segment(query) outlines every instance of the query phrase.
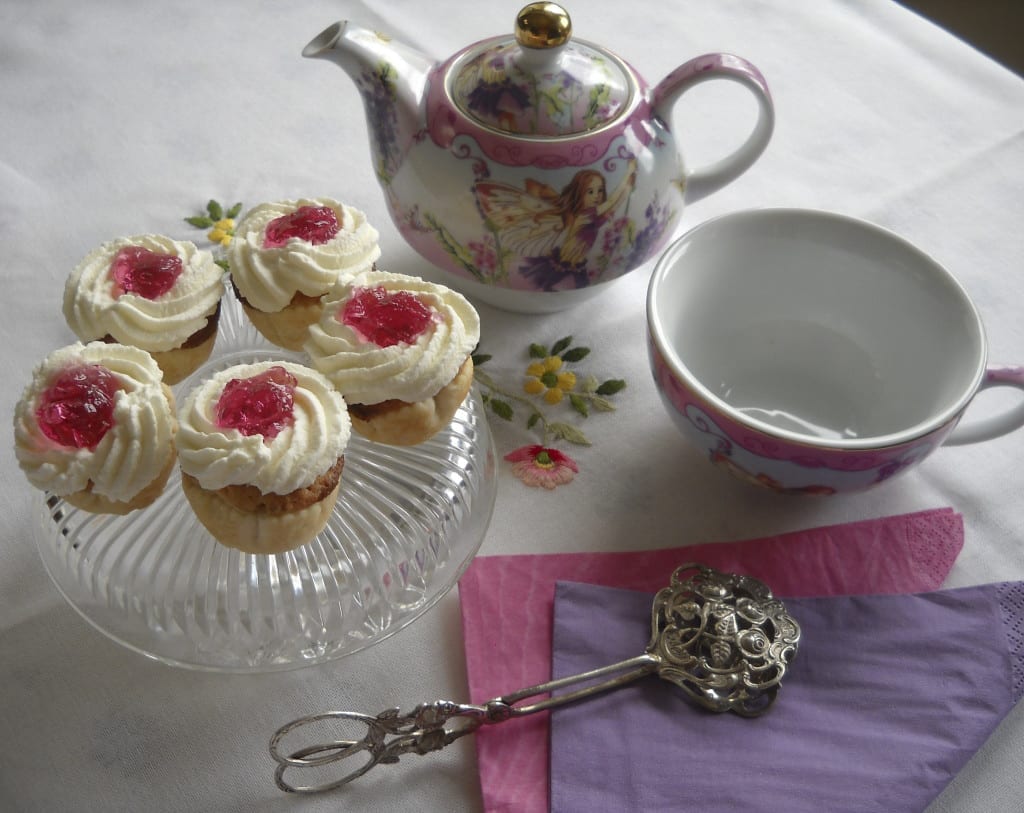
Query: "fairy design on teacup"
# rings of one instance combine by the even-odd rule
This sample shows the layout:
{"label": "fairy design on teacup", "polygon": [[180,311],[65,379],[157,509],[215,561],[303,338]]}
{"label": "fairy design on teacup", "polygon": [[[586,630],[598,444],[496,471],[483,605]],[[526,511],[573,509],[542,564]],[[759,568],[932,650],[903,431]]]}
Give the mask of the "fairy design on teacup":
{"label": "fairy design on teacup", "polygon": [[935,448],[929,443],[894,448],[892,454],[864,452],[852,457],[837,457],[824,450],[813,451],[801,449],[795,455],[793,447],[766,442],[755,433],[744,432],[736,426],[731,433],[693,402],[682,407],[687,422],[680,427],[704,448],[711,462],[741,480],[779,493],[796,494],[830,495],[841,491],[863,489],[884,481],[917,464]]}

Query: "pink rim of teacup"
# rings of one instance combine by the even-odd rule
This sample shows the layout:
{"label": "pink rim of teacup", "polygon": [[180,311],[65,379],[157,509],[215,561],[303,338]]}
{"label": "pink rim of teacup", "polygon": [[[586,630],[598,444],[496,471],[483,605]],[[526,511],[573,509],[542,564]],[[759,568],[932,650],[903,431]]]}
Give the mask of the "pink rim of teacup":
{"label": "pink rim of teacup", "polygon": [[[905,239],[882,227],[850,217],[816,210],[784,209],[755,209],[724,215],[699,224],[674,242],[661,257],[652,275],[647,298],[648,343],[652,370],[660,394],[677,426],[717,462],[723,462],[749,479],[788,491],[797,480],[796,489],[819,489],[825,493],[867,487],[915,464],[944,442],[951,444],[983,440],[1008,432],[1024,423],[1024,407],[953,433],[962,414],[978,391],[989,386],[1006,385],[1024,389],[1024,369],[986,367],[988,349],[981,317],[963,286],[940,264]],[[907,261],[927,271],[930,281],[961,320],[961,334],[967,342],[959,361],[964,380],[944,393],[940,405],[901,429],[853,437],[819,437],[762,421],[744,412],[715,393],[681,356],[670,340],[673,331],[658,297],[665,297],[666,277],[686,272],[677,267],[694,242],[706,237],[711,229],[710,241],[737,226],[754,230],[787,226],[795,230],[794,224],[831,228],[848,238],[859,231],[892,250],[894,262]],[[685,282],[667,287],[677,295],[690,292]],[[819,471],[808,477],[796,468]],[[845,474],[863,472],[855,482]],[[831,482],[822,470],[837,473]],[[701,277],[710,272],[701,266],[697,271]]]}

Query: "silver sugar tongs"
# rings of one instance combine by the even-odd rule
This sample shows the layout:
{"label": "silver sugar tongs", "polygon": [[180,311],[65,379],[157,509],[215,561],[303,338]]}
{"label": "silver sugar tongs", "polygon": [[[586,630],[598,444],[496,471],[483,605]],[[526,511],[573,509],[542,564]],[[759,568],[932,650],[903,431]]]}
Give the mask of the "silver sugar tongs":
{"label": "silver sugar tongs", "polygon": [[[761,715],[773,704],[787,667],[797,653],[801,628],[763,582],[748,576],[726,573],[691,562],[674,571],[669,586],[658,591],[652,604],[650,641],[644,653],[624,661],[515,691],[479,705],[440,701],[420,704],[403,716],[397,707],[373,716],[351,711],[330,711],[301,717],[281,727],[270,740],[270,754],[277,763],[275,784],[286,792],[313,793],[335,789],[363,775],[378,763],[395,763],[406,753],[424,754],[440,749],[485,725],[493,724],[582,700],[653,674],[682,688],[695,703],[714,712],[730,711],[746,718]],[[341,739],[304,746],[286,755],[279,750],[283,739],[298,729],[331,720],[348,720],[367,727],[362,739]],[[319,768],[363,753],[367,761],[337,780],[315,785],[291,785],[283,777],[288,768]],[[524,704],[519,703],[560,689],[610,676],[605,681]]]}

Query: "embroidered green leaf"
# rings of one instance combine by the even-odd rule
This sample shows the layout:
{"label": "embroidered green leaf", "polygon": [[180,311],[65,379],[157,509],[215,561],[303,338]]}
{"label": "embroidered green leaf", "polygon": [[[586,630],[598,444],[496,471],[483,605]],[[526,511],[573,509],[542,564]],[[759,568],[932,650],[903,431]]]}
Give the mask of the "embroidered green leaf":
{"label": "embroidered green leaf", "polygon": [[234,219],[238,217],[242,210],[242,203],[238,201],[235,205],[230,208],[226,214],[226,217]]}
{"label": "embroidered green leaf", "polygon": [[225,271],[230,271],[229,264],[227,260],[223,259],[215,259],[214,262]]}
{"label": "embroidered green leaf", "polygon": [[224,215],[222,206],[216,200],[212,199],[207,202],[207,211],[211,219],[215,221],[222,219]]}
{"label": "embroidered green leaf", "polygon": [[[583,420],[592,417],[594,412],[610,412],[616,409],[609,397],[625,387],[625,381],[617,379],[602,380],[586,371],[574,372],[563,368],[563,363],[581,361],[590,354],[590,347],[572,345],[573,336],[564,336],[549,346],[538,342],[529,343],[526,350],[530,359],[525,376],[507,388],[481,369],[476,377],[486,409],[508,421],[514,420],[514,409],[518,409],[520,421],[525,416],[526,429],[538,434],[543,447],[560,441],[581,446],[590,446],[591,442],[580,426]],[[492,358],[476,347],[471,354],[475,365],[481,365]],[[573,415],[561,421],[551,419],[561,409],[563,417]]]}
{"label": "embroidered green leaf", "polygon": [[554,422],[547,425],[548,431],[556,438],[564,440],[575,445],[590,446],[591,442],[583,432],[577,427],[561,422]]}
{"label": "embroidered green leaf", "polygon": [[619,379],[609,379],[602,383],[595,391],[600,395],[612,395],[617,393],[626,387],[626,381]]}
{"label": "embroidered green leaf", "polygon": [[186,217],[184,221],[197,228],[209,228],[213,226],[214,221],[206,216],[194,216],[192,217]]}
{"label": "embroidered green leaf", "polygon": [[585,347],[576,347],[569,350],[562,354],[563,360],[567,362],[576,362],[580,361],[590,353],[590,349]]}
{"label": "embroidered green leaf", "polygon": [[[551,356],[559,355],[569,347],[572,341],[572,336],[567,336],[555,342],[551,349],[550,354]],[[566,358],[565,360],[570,360]]]}
{"label": "embroidered green leaf", "polygon": [[500,417],[506,420],[512,420],[514,413],[513,407],[507,402],[502,400],[491,398],[489,404],[493,412]]}

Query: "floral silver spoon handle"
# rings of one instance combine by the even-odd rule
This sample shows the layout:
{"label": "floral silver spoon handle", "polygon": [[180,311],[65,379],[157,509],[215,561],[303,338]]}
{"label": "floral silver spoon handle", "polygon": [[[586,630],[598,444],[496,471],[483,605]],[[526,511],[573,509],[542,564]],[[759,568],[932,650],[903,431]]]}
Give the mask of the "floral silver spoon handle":
{"label": "floral silver spoon handle", "polygon": [[[653,674],[680,687],[692,701],[713,712],[730,712],[747,717],[759,716],[770,708],[799,645],[800,627],[763,582],[748,576],[726,573],[691,562],[674,571],[669,585],[656,594],[651,608],[651,638],[643,654],[603,667],[518,690],[478,705],[439,701],[419,704],[407,715],[392,707],[375,716],[349,711],[330,711],[301,717],[281,727],[270,740],[270,753],[277,764],[274,781],[283,791],[301,793],[323,792],[345,785],[380,763],[396,763],[404,753],[425,754],[442,748],[484,725],[494,724],[588,698]],[[285,754],[282,742],[298,730],[338,721],[357,726],[362,737],[309,744]],[[294,785],[284,779],[288,768],[314,769],[352,758],[355,766],[340,778],[316,784]],[[557,694],[549,694],[574,685],[581,688]]]}

